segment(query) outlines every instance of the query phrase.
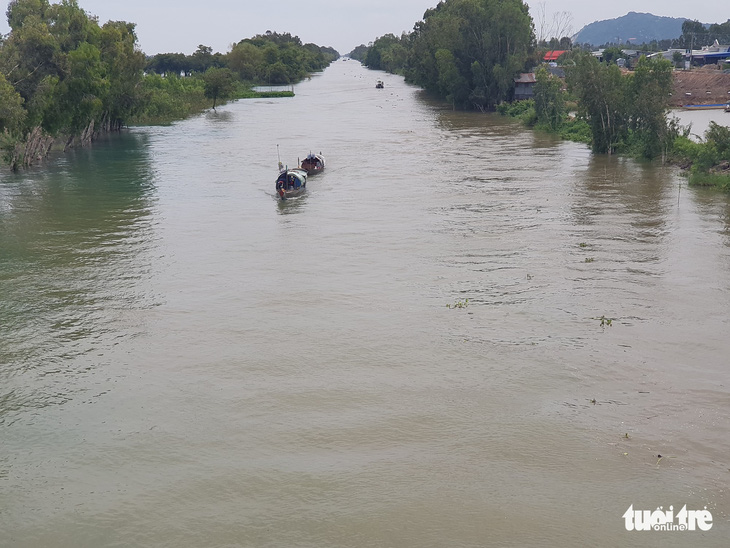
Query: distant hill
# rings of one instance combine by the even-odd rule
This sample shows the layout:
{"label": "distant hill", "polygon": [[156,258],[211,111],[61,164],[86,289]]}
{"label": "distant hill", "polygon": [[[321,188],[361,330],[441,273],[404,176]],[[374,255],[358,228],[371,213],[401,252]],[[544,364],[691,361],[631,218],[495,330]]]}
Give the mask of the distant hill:
{"label": "distant hill", "polygon": [[573,43],[587,43],[597,46],[609,43],[625,43],[630,39],[633,44],[649,43],[653,40],[661,40],[678,38],[682,33],[682,25],[688,18],[674,18],[658,16],[647,13],[628,12],[628,14],[618,18],[594,22],[583,27],[573,38]]}

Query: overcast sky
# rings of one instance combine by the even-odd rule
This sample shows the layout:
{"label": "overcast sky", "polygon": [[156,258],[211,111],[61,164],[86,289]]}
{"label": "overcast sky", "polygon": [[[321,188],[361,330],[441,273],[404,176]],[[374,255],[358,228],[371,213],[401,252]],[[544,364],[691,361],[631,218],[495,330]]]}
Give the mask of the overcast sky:
{"label": "overcast sky", "polygon": [[[340,54],[346,54],[359,44],[366,44],[387,33],[399,35],[404,31],[410,31],[426,10],[435,6],[439,0],[78,0],[80,6],[90,14],[98,16],[100,24],[110,20],[121,20],[136,23],[140,47],[146,54],[169,52],[192,53],[200,43],[212,47],[214,51],[227,52],[232,43],[268,31],[287,32],[300,37],[302,41],[335,48]],[[658,16],[685,17],[709,23],[726,21],[729,14],[721,2],[702,2],[697,4],[676,0],[614,0],[610,1],[572,0],[527,1],[534,19],[542,3],[549,23],[556,13],[569,12],[572,17],[572,34],[594,21],[619,17],[631,11],[651,13]],[[0,34],[9,32],[5,15],[8,2],[2,1],[4,6]]]}

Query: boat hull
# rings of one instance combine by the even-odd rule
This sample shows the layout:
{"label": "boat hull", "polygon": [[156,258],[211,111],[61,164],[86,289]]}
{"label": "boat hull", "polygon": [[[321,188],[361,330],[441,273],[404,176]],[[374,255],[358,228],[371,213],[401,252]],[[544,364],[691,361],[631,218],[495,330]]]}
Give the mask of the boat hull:
{"label": "boat hull", "polygon": [[286,191],[280,192],[279,195],[280,200],[284,201],[288,199],[294,198],[303,195],[306,190],[305,188],[300,190]]}
{"label": "boat hull", "polygon": [[306,191],[307,171],[300,169],[286,169],[281,171],[276,181],[276,191],[279,198],[283,200],[299,196]]}
{"label": "boat hull", "polygon": [[313,175],[319,173],[323,171],[325,167],[325,161],[324,157],[320,154],[311,154],[304,159],[301,163],[300,168],[306,171],[308,175]]}

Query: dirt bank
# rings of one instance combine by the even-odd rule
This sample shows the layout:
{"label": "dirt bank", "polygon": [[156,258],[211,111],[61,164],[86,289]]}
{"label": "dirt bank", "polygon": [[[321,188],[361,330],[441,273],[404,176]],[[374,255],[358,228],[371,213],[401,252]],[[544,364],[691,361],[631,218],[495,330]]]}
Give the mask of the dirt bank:
{"label": "dirt bank", "polygon": [[687,105],[727,104],[730,100],[730,74],[716,70],[699,68],[688,71],[674,71],[674,89],[669,105],[676,107]]}

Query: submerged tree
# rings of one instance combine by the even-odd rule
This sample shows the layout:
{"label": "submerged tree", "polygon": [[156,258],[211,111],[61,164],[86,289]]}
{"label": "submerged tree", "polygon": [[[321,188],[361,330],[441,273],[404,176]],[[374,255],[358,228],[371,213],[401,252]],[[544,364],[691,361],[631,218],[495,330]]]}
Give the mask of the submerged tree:
{"label": "submerged tree", "polygon": [[520,0],[446,0],[424,14],[424,20],[416,24],[411,35],[409,65],[406,75],[409,80],[450,100],[455,106],[488,109],[508,98],[513,88],[513,77],[524,68],[534,37],[528,6]]}
{"label": "submerged tree", "polygon": [[[12,31],[0,45],[0,73],[4,82],[2,94],[11,98],[7,108],[12,107],[13,115],[0,117],[0,130],[5,134],[4,141],[11,165],[28,164],[45,151],[54,137],[66,136],[69,143],[77,138],[86,141],[93,137],[94,132],[119,128],[135,107],[137,86],[141,80],[144,57],[137,49],[133,24],[121,22],[108,23],[102,27],[79,6],[76,0],[64,0],[58,4],[51,4],[46,0],[12,0],[8,6],[7,17]],[[13,88],[22,101],[9,92],[8,84]],[[17,108],[19,104],[25,113],[19,116]]]}
{"label": "submerged tree", "polygon": [[666,115],[669,96],[673,83],[671,62],[663,59],[649,59],[642,56],[638,62],[634,72],[624,74],[616,64],[600,64],[590,53],[575,56],[575,66],[568,67],[567,78],[569,89],[577,96],[580,113],[587,121],[591,129],[593,151],[610,154],[622,147],[633,149],[637,154],[647,158],[653,158],[661,154],[674,133],[668,124]]}
{"label": "submerged tree", "polygon": [[643,55],[639,60],[632,74],[628,76],[627,90],[629,107],[629,127],[632,133],[632,140],[641,155],[647,158],[657,157],[662,151],[664,139],[667,135],[667,114],[669,95],[673,85],[672,63],[664,59],[648,59]]}
{"label": "submerged tree", "polygon": [[534,95],[535,109],[538,124],[543,125],[553,131],[558,130],[562,124],[565,116],[565,102],[564,95],[562,91],[562,80],[551,75],[545,67],[541,65],[535,73],[536,79],[536,83],[534,87]]}
{"label": "submerged tree", "polygon": [[215,110],[217,100],[229,97],[233,91],[234,87],[235,76],[229,68],[209,68],[203,76],[205,87],[205,96],[213,100],[212,108]]}
{"label": "submerged tree", "polygon": [[627,130],[626,82],[618,66],[602,64],[590,53],[576,56],[575,63],[567,72],[567,82],[570,90],[576,95],[581,113],[589,123],[592,135],[592,147],[594,152],[611,154],[616,151]]}

